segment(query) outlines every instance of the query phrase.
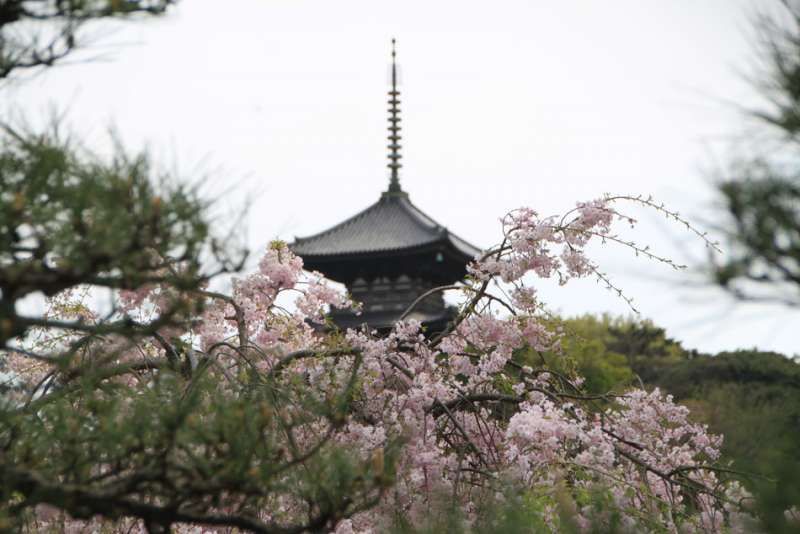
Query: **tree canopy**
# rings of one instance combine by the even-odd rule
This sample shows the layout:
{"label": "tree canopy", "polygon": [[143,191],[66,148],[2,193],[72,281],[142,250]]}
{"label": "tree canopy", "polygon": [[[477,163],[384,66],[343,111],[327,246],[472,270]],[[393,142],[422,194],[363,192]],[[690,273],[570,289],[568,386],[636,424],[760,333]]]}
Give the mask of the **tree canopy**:
{"label": "tree canopy", "polygon": [[752,77],[768,103],[761,109],[750,110],[749,115],[758,121],[761,131],[771,140],[766,149],[756,146],[747,147],[753,156],[738,157],[717,183],[717,189],[726,221],[720,228],[727,235],[728,254],[724,260],[713,264],[713,281],[742,300],[777,302],[793,307],[800,305],[800,176],[797,171],[800,97],[800,6],[796,1],[786,0],[776,4],[782,7],[781,12],[762,16],[758,23],[761,40],[761,55],[766,69]]}
{"label": "tree canopy", "polygon": [[0,5],[0,80],[18,72],[39,67],[50,67],[65,60],[75,52],[89,44],[83,28],[93,20],[111,17],[129,17],[136,14],[161,14],[176,0],[1,0]]}

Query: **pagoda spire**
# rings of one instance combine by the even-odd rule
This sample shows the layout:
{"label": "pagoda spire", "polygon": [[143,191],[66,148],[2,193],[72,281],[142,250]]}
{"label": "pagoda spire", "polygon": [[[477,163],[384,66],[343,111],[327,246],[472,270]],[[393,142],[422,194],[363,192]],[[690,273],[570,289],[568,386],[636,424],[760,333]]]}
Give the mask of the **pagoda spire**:
{"label": "pagoda spire", "polygon": [[388,168],[390,169],[390,181],[387,193],[398,193],[402,192],[399,181],[399,170],[402,166],[400,162],[401,156],[400,151],[401,147],[400,143],[401,137],[399,98],[400,93],[397,88],[397,78],[396,55],[395,45],[396,41],[392,38],[392,46],[391,91],[387,94],[391,97],[388,102],[389,106],[389,124],[388,128],[389,134],[388,139],[390,143],[387,147],[389,150],[388,158],[389,158]]}

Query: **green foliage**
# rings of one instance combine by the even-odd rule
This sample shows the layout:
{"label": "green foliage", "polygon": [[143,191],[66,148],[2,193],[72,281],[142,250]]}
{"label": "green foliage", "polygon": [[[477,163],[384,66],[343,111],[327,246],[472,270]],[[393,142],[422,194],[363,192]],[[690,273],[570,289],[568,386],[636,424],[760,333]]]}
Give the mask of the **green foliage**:
{"label": "green foliage", "polygon": [[696,417],[708,424],[713,431],[724,435],[723,453],[735,469],[755,475],[745,479],[745,483],[758,497],[759,512],[771,531],[780,531],[784,528],[783,511],[800,501],[800,457],[797,452],[800,448],[800,364],[779,354],[750,350],[700,357],[682,362],[665,370],[655,382],[691,407]]}
{"label": "green foliage", "polygon": [[[51,259],[54,267],[72,272],[75,277],[107,267],[113,261],[119,279],[138,284],[152,267],[152,253],[184,259],[195,258],[208,236],[208,224],[203,220],[204,206],[185,186],[163,184],[160,192],[151,182],[152,173],[146,155],[128,158],[121,149],[108,164],[88,154],[81,154],[55,131],[51,134],[38,136],[21,133],[9,128],[3,138],[4,149],[0,155],[0,247],[2,264],[8,264],[25,252],[31,260]],[[18,268],[23,271],[29,265],[25,264]],[[50,254],[50,258],[42,258],[45,252]]]}
{"label": "green foliage", "polygon": [[[647,381],[661,370],[692,355],[684,350],[679,343],[667,337],[665,331],[649,321],[624,318],[613,318],[607,315],[599,317],[586,315],[580,317],[565,319],[560,322],[565,332],[562,349],[568,360],[560,365],[565,371],[573,364],[577,373],[585,378],[585,387],[588,393],[601,395],[610,392],[620,392],[633,385],[638,385],[640,379]],[[559,362],[559,355],[547,355],[549,362]]]}
{"label": "green foliage", "polygon": [[800,204],[800,179],[792,172],[787,174],[777,166],[758,161],[742,165],[740,172],[742,177],[721,182],[718,189],[726,211],[735,229],[728,234],[732,255],[723,263],[716,266],[714,273],[716,282],[739,298],[751,300],[771,300],[795,306],[800,302]]}
{"label": "green foliage", "polygon": [[[345,420],[338,412],[350,410],[349,388],[336,397],[316,398],[304,384],[282,381],[226,391],[219,388],[221,377],[208,369],[198,369],[190,381],[175,373],[163,372],[144,385],[99,382],[90,377],[23,408],[10,407],[0,412],[0,446],[4,452],[0,474],[0,518],[33,521],[29,513],[40,502],[68,511],[73,518],[91,519],[96,513],[113,520],[132,516],[155,522],[162,516],[171,516],[166,525],[174,521],[215,523],[208,510],[237,511],[216,524],[259,529],[262,510],[283,510],[289,502],[305,508],[303,512],[318,529],[334,518],[374,505],[385,487],[392,483],[396,448],[388,447],[378,461],[366,462],[328,440],[328,430]],[[309,422],[318,421],[318,437],[305,436],[305,447],[294,449],[291,433],[308,432]],[[280,513],[271,520],[281,523]]]}
{"label": "green foliage", "polygon": [[588,393],[601,394],[624,389],[634,381],[634,375],[626,357],[610,348],[614,340],[610,330],[612,319],[604,315],[600,320],[592,316],[585,316],[563,320],[566,337],[563,344],[564,353],[575,362],[578,373],[586,379],[584,385]]}
{"label": "green foliage", "polygon": [[[190,188],[164,180],[158,184],[145,154],[129,157],[120,146],[109,162],[79,149],[55,129],[40,136],[6,127],[0,134],[0,287],[0,343],[24,335],[32,326],[41,326],[40,322],[17,315],[14,303],[30,294],[38,292],[51,297],[66,289],[85,284],[115,289],[135,289],[146,285],[163,283],[181,290],[195,289],[215,273],[203,273],[201,267],[203,255],[216,257],[219,271],[234,270],[241,259],[226,255],[211,236],[206,218],[207,206]],[[186,303],[175,301],[176,313],[184,307]]]}

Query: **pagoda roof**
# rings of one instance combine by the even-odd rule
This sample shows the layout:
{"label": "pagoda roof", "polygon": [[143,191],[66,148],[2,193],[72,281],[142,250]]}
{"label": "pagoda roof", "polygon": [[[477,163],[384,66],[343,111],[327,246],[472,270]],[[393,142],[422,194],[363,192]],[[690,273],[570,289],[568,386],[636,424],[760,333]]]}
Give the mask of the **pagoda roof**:
{"label": "pagoda roof", "polygon": [[378,201],[355,215],[336,225],[319,233],[303,238],[297,238],[291,246],[292,250],[307,261],[358,256],[382,255],[386,253],[402,253],[437,245],[443,245],[462,256],[465,263],[474,259],[480,250],[463,239],[450,232],[414,205],[405,192],[385,192]]}

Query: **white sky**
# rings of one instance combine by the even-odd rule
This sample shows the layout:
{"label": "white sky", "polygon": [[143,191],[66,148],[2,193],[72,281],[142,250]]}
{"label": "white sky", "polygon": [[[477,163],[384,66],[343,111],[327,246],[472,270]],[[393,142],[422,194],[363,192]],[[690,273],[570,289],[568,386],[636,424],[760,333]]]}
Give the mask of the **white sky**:
{"label": "white sky", "polygon": [[[101,146],[112,123],[130,147],[151,147],[156,159],[188,180],[208,179],[205,189],[210,197],[225,195],[220,213],[232,218],[244,202],[251,203],[244,232],[254,252],[276,236],[288,240],[320,231],[370,204],[387,185],[385,128],[390,38],[396,36],[402,76],[403,164],[401,182],[415,204],[456,233],[482,247],[498,239],[498,218],[509,209],[525,205],[550,215],[605,193],[652,194],[702,226],[718,222],[708,173],[727,157],[746,128],[737,107],[758,103],[753,91],[742,79],[753,68],[751,14],[766,3],[754,0],[690,0],[428,1],[186,0],[160,20],[94,25],[90,31],[96,42],[87,55],[98,60],[50,70],[0,88],[0,117],[44,117],[51,107],[68,111],[67,121],[94,146]],[[687,279],[620,249],[608,249],[596,255],[617,284],[635,299],[639,310],[689,347],[710,351],[750,347],[799,353],[795,334],[800,314],[778,306],[735,305],[719,291],[682,287]],[[678,227],[634,209],[643,224],[630,236],[685,263],[704,258],[703,248]],[[552,308],[568,314],[608,311],[627,314],[626,304],[591,281],[566,288],[542,288]]]}

